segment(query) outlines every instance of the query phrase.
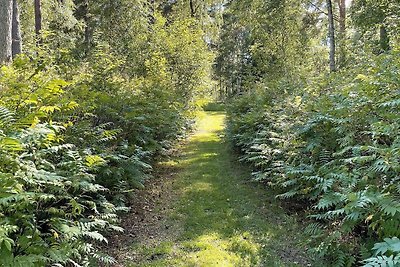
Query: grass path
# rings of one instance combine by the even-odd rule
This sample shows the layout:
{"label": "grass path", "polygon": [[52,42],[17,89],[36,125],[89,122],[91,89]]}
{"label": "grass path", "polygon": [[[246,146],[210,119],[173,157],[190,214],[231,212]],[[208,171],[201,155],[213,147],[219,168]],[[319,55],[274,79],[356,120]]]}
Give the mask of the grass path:
{"label": "grass path", "polygon": [[242,267],[251,266],[317,266],[305,256],[301,244],[304,239],[301,228],[294,219],[286,215],[272,195],[263,187],[249,181],[249,170],[238,164],[222,137],[224,124],[224,113],[206,113],[199,123],[199,130],[183,147],[181,156],[164,164],[178,167],[179,171],[171,183],[165,187],[174,196],[169,198],[169,204],[164,206],[165,199],[161,199],[155,206],[155,213],[165,214],[165,218],[153,229],[160,234],[151,233],[151,241],[145,236],[140,237],[130,245],[128,253],[133,253],[135,257],[125,257],[125,261],[122,266],[219,266],[223,267],[234,266]]}

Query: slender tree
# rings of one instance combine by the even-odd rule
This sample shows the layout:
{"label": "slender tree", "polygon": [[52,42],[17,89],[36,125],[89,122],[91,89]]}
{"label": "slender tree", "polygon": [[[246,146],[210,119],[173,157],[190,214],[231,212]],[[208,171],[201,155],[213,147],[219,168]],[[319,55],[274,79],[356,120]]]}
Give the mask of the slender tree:
{"label": "slender tree", "polygon": [[[74,0],[75,9],[74,11],[74,15],[77,20],[82,20],[84,23],[84,30],[82,38],[83,38],[81,45],[82,45],[82,51],[87,55],[91,47],[91,43],[92,35],[95,29],[91,23],[91,18],[97,16],[97,20],[102,22],[109,21],[109,19],[101,18],[100,20],[101,14],[105,14],[103,13],[109,14],[110,12],[103,10],[102,11],[98,10],[96,12],[96,2],[87,0]],[[107,7],[111,10],[112,5]],[[91,12],[92,7],[94,10],[92,14],[92,10]]]}
{"label": "slender tree", "polygon": [[86,53],[89,52],[90,48],[91,38],[90,23],[89,4],[89,0],[84,0],[84,14],[83,16],[85,24],[85,34],[84,38],[86,50],[85,49]]}
{"label": "slender tree", "polygon": [[385,25],[382,23],[380,26],[379,30],[380,35],[379,33],[380,38],[379,40],[380,48],[381,52],[386,52],[390,50],[390,39]]}
{"label": "slender tree", "polygon": [[13,6],[12,25],[12,56],[13,58],[17,55],[21,53],[22,49],[22,41],[20,27],[20,17],[18,4],[17,0],[13,0]]}
{"label": "slender tree", "polygon": [[341,67],[345,64],[346,58],[346,0],[337,0],[338,5],[339,9],[339,29],[338,34],[339,42],[339,54],[338,63]]}
{"label": "slender tree", "polygon": [[330,49],[329,56],[329,61],[330,71],[332,72],[336,71],[336,67],[335,52],[336,49],[335,44],[335,31],[334,20],[332,2],[331,0],[326,0],[328,15],[328,23],[329,27],[328,31],[329,45]]}
{"label": "slender tree", "polygon": [[378,34],[373,36],[379,36],[379,39],[370,36],[368,41],[375,46],[375,53],[377,54],[391,50],[391,42],[390,38],[394,38],[399,35],[397,34],[399,25],[398,21],[399,5],[394,3],[399,1],[377,0],[362,1],[358,0],[359,1],[353,1],[352,6],[352,20],[356,26],[363,34],[367,32],[372,33],[378,32]]}
{"label": "slender tree", "polygon": [[11,61],[12,57],[12,16],[13,0],[0,0],[0,64],[7,63]]}
{"label": "slender tree", "polygon": [[40,35],[42,28],[42,17],[41,4],[41,0],[35,0],[34,4],[35,14],[35,31],[37,36],[40,42]]}
{"label": "slender tree", "polygon": [[155,20],[155,0],[150,0],[148,1],[149,9],[149,24],[154,24]]}
{"label": "slender tree", "polygon": [[191,17],[195,17],[196,12],[195,9],[193,0],[189,0],[190,12]]}

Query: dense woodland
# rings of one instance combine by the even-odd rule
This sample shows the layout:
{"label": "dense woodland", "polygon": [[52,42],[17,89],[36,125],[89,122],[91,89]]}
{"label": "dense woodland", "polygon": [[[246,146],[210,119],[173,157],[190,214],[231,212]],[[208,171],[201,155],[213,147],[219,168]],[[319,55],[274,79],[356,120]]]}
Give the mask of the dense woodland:
{"label": "dense woodland", "polygon": [[227,110],[227,136],[237,151],[241,160],[251,165],[253,179],[271,188],[292,212],[306,218],[310,252],[334,266],[400,266],[400,52],[400,0],[237,0],[227,1],[205,0],[95,0],[0,0],[0,266],[94,266],[114,263],[114,259],[99,247],[114,233],[123,230],[119,225],[119,215],[129,209],[126,200],[151,177],[153,164],[193,128],[196,112],[207,98],[224,102]]}
{"label": "dense woodland", "polygon": [[239,0],[231,3],[225,17],[218,57],[218,72],[224,90],[234,98],[228,109],[228,126],[229,136],[242,154],[241,159],[252,164],[254,168],[253,178],[277,189],[277,197],[304,211],[309,219],[307,231],[310,235],[314,251],[337,266],[365,265],[370,266],[399,266],[400,262],[400,188],[399,184],[400,164],[400,93],[399,89],[400,75],[399,39],[400,25],[400,2],[396,0],[371,1],[367,0],[341,1],[255,1]]}
{"label": "dense woodland", "polygon": [[193,15],[185,3],[173,4],[131,0],[113,1],[7,1],[0,1],[0,59],[4,64],[0,76],[0,182],[1,186],[0,219],[1,266],[37,266],[62,265],[87,266],[99,262],[112,263],[113,259],[98,250],[98,244],[115,231],[123,231],[118,225],[118,213],[126,209],[124,200],[133,188],[143,187],[143,181],[151,176],[151,164],[191,127],[196,96],[206,93],[211,77],[212,54],[204,39],[204,32],[213,30],[207,24],[211,19],[200,6]]}

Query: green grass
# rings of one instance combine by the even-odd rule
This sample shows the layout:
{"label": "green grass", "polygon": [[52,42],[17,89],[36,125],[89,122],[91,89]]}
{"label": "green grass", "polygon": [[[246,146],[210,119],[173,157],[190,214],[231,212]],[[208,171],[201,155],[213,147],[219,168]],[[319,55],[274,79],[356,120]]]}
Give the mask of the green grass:
{"label": "green grass", "polygon": [[216,112],[221,112],[225,110],[225,104],[221,102],[210,102],[203,106],[203,110],[205,111]]}
{"label": "green grass", "polygon": [[143,255],[143,261],[128,266],[238,266],[308,266],[317,266],[305,257],[302,246],[305,237],[300,234],[304,231],[298,224],[279,207],[279,203],[274,198],[273,194],[260,185],[249,181],[249,170],[239,164],[222,137],[224,126],[224,113],[210,112],[202,116],[199,122],[199,130],[189,141],[183,149],[183,155],[178,164],[181,169],[172,188],[177,194],[177,199],[172,208],[169,215],[169,223],[181,229],[178,235],[171,240],[165,241],[160,240],[157,245],[138,245],[134,247],[136,253]]}

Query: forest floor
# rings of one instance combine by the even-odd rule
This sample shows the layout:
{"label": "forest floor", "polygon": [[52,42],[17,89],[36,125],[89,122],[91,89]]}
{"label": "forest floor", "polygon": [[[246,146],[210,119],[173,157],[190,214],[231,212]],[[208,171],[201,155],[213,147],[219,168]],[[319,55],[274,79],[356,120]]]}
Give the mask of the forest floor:
{"label": "forest floor", "polygon": [[273,193],[262,185],[249,181],[250,170],[239,163],[224,138],[224,113],[208,112],[201,117],[197,132],[188,139],[179,149],[179,153],[170,160],[159,164],[157,176],[147,185],[147,189],[138,192],[133,200],[135,208],[123,219],[123,227],[127,230],[123,234],[113,237],[109,245],[111,252],[119,262],[116,266],[211,266],[241,266],[318,266],[307,255],[303,227],[293,216],[289,216],[280,206]]}

